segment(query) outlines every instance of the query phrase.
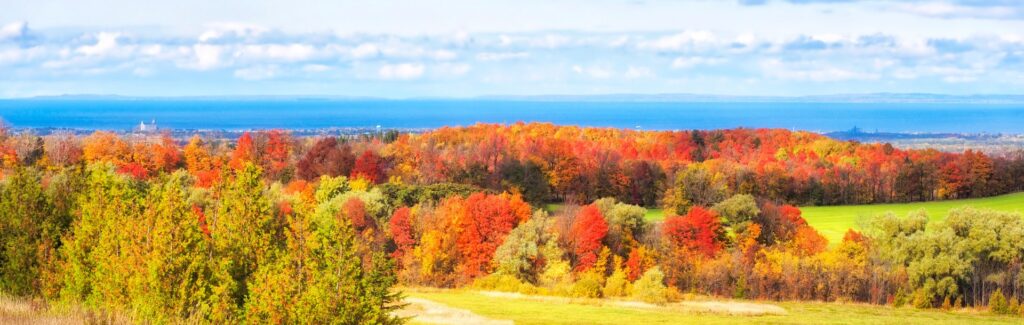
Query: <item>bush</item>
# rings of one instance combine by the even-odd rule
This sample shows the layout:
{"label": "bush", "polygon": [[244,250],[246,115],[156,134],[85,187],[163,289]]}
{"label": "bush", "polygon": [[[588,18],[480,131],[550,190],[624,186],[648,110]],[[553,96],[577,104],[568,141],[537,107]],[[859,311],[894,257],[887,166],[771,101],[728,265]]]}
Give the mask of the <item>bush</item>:
{"label": "bush", "polygon": [[895,308],[899,308],[905,306],[908,302],[908,298],[906,294],[904,293],[902,289],[899,289],[895,295],[892,300],[893,305]]}
{"label": "bush", "polygon": [[664,273],[661,272],[657,266],[647,271],[633,284],[632,295],[633,298],[646,302],[658,304],[662,304],[668,302],[666,288],[664,284]]}
{"label": "bush", "polygon": [[914,307],[922,309],[928,308],[932,308],[934,304],[932,297],[923,289],[918,289],[913,293],[912,303]]}
{"label": "bush", "polygon": [[586,272],[580,276],[580,277],[573,285],[571,291],[571,296],[582,298],[600,298],[601,296],[603,287],[600,274],[592,272]]}
{"label": "bush", "polygon": [[1019,301],[1016,296],[1014,296],[1010,298],[1008,308],[1008,314],[1018,314],[1020,311],[1020,305]]}
{"label": "bush", "polygon": [[989,304],[990,311],[996,314],[1008,314],[1010,310],[1009,309],[1009,305],[1005,297],[1001,291],[1001,289],[997,289],[992,292],[989,298]]}
{"label": "bush", "polygon": [[625,270],[620,268],[615,271],[607,280],[603,292],[603,297],[621,297],[629,295],[629,282]]}
{"label": "bush", "polygon": [[510,275],[500,274],[493,274],[478,278],[473,282],[472,287],[481,290],[490,290],[508,292],[529,292],[534,291],[529,288],[524,287],[532,287],[532,285],[522,282],[514,276]]}

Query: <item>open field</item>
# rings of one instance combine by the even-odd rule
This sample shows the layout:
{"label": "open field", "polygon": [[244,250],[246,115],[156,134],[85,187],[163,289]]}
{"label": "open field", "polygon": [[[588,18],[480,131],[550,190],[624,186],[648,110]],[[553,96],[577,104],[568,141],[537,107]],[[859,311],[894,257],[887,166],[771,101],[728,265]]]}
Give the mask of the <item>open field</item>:
{"label": "open field", "polygon": [[[730,324],[747,323],[770,324],[954,324],[1020,324],[1021,318],[995,316],[973,310],[945,311],[853,304],[802,302],[691,301],[662,306],[610,300],[590,300],[576,301],[565,298],[521,296],[514,294],[501,294],[456,290],[418,289],[406,289],[406,295],[416,301],[429,301],[454,310],[452,323],[458,323],[466,317],[479,317],[491,323],[511,321],[517,324]],[[435,318],[413,319],[413,324],[437,324],[445,321]],[[763,309],[767,311],[751,317],[749,310]]]}
{"label": "open field", "polygon": [[[859,205],[833,206],[810,206],[800,207],[807,222],[816,229],[832,243],[838,243],[849,228],[858,229],[861,222],[869,217],[892,211],[898,216],[906,216],[909,212],[925,208],[930,219],[934,221],[943,219],[951,209],[967,206],[1013,212],[1024,212],[1024,192],[984,198],[906,203]],[[651,222],[658,222],[664,220],[665,216],[664,211],[659,208],[648,208],[645,218]],[[548,204],[544,207],[548,212],[553,212],[563,208],[563,204]]]}
{"label": "open field", "polygon": [[905,216],[909,212],[925,208],[930,219],[934,221],[943,219],[951,209],[967,206],[1013,212],[1024,212],[1024,192],[1017,193],[985,198],[894,204],[855,205],[841,206],[815,206],[801,207],[805,219],[832,243],[841,241],[843,234],[850,228],[858,229],[860,223],[869,217],[891,211],[898,216]]}

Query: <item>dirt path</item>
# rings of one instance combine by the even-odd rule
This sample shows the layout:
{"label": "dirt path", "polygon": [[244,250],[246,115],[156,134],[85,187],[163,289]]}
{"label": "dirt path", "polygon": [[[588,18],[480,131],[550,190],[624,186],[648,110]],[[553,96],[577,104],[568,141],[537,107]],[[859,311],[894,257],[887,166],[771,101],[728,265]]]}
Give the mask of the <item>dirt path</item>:
{"label": "dirt path", "polygon": [[468,324],[491,325],[511,325],[515,323],[510,320],[497,320],[478,315],[467,310],[455,308],[439,303],[430,300],[412,297],[408,297],[403,301],[409,305],[395,313],[401,317],[412,317],[413,323],[432,324]]}

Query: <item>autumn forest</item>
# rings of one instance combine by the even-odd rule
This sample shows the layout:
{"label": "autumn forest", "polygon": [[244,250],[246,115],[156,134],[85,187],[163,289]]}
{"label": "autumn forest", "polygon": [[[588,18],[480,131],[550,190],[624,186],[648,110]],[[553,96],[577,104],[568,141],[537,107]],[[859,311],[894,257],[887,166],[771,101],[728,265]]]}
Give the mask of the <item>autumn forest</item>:
{"label": "autumn forest", "polygon": [[[389,324],[409,321],[394,314],[402,307],[402,287],[467,288],[545,296],[624,298],[660,305],[693,295],[774,301],[807,300],[938,309],[977,307],[1003,314],[1024,314],[1024,221],[1019,214],[966,207],[953,210],[938,223],[923,212],[872,216],[831,243],[804,219],[800,206],[894,203],[977,198],[1024,191],[1024,150],[990,154],[974,151],[903,150],[888,144],[835,140],[816,133],[778,129],[651,131],[519,123],[446,127],[418,133],[391,131],[352,136],[296,136],[284,130],[251,131],[231,139],[195,137],[179,139],[166,134],[56,133],[43,136],[0,129],[0,292],[56,305],[71,305],[109,316],[160,323],[302,323]],[[654,208],[664,212],[664,220],[646,217]]]}

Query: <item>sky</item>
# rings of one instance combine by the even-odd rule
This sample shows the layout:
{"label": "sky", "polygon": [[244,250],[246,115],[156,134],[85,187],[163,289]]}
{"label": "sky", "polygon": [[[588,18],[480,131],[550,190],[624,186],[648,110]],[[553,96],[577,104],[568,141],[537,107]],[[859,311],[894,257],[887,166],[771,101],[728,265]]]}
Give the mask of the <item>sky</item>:
{"label": "sky", "polygon": [[347,1],[343,0],[187,0],[165,1],[113,0],[0,0],[0,99],[69,94],[105,94],[135,96],[323,95],[397,98],[505,95],[670,93],[789,96],[869,93],[1024,94],[1024,0],[917,0],[895,1],[847,0],[416,0]]}

